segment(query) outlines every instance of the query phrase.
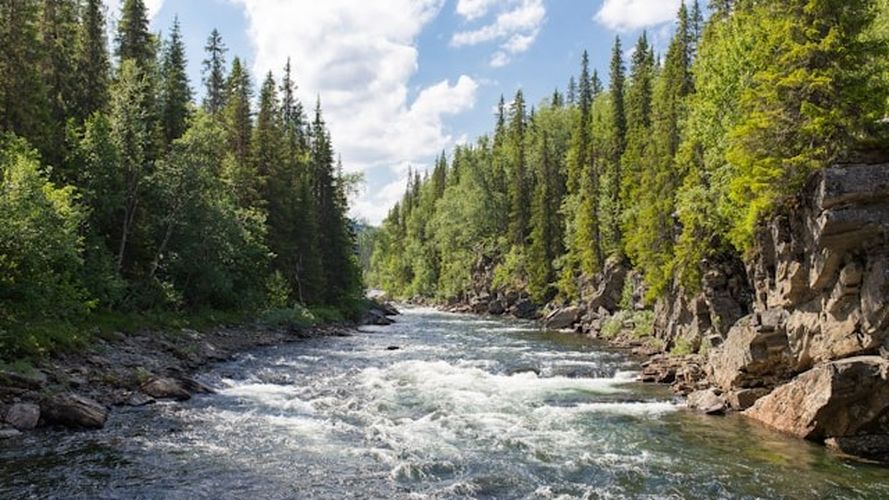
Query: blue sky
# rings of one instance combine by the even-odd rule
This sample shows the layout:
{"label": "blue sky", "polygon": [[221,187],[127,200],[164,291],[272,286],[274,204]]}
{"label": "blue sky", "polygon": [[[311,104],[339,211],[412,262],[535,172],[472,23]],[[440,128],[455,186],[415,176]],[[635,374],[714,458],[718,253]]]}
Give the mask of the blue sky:
{"label": "blue sky", "polygon": [[[664,52],[680,0],[147,0],[154,31],[167,31],[178,14],[187,45],[192,86],[201,96],[201,62],[207,34],[217,27],[230,50],[229,61],[235,54],[247,60],[256,81],[271,69],[278,77],[287,57],[291,57],[300,95],[307,108],[313,107],[315,96],[320,95],[335,144],[347,170],[365,172],[365,189],[353,202],[352,215],[378,224],[403,191],[407,167],[425,169],[440,150],[450,151],[456,143],[471,140],[493,128],[493,108],[502,93],[508,98],[520,87],[532,104],[550,95],[555,87],[563,90],[570,75],[577,73],[581,51],[589,50],[592,64],[606,79],[611,47],[616,35],[621,35],[627,56],[643,28],[648,31],[658,51]],[[110,0],[110,17],[115,18],[119,0]]]}

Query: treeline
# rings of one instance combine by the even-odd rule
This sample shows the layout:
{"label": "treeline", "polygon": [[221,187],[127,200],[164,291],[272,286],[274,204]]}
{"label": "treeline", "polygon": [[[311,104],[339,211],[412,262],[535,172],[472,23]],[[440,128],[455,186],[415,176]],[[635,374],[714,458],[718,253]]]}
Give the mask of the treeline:
{"label": "treeline", "polygon": [[583,54],[579,76],[570,78],[568,86],[529,110],[520,90],[508,105],[501,97],[494,133],[455,149],[449,163],[443,154],[430,174],[411,173],[404,198],[389,214],[378,233],[368,275],[370,282],[396,296],[426,296],[445,300],[466,298],[482,255],[497,263],[493,278],[495,288],[528,291],[536,302],[577,299],[583,286],[611,259],[625,260],[643,273],[651,301],[677,286],[695,290],[708,260],[742,256],[750,247],[755,223],[796,189],[812,171],[885,144],[886,77],[886,2],[882,0],[793,0],[778,2],[723,0],[711,2],[706,22],[699,4],[682,5],[666,54],[657,54],[645,34],[638,39],[627,64],[621,38],[615,39],[607,87]]}
{"label": "treeline", "polygon": [[124,0],[110,54],[102,0],[0,0],[0,331],[0,354],[35,353],[53,346],[37,333],[42,323],[78,323],[96,311],[215,310],[254,311],[300,304],[347,308],[361,296],[362,288],[346,199],[350,181],[338,164],[319,104],[309,118],[297,98],[289,60],[278,83],[270,72],[259,87],[257,108],[253,83],[243,60],[236,57],[227,65],[227,49],[216,30],[208,38],[204,68],[205,99],[198,106],[187,75],[185,51],[178,19],[164,38],[151,33],[143,0]]}

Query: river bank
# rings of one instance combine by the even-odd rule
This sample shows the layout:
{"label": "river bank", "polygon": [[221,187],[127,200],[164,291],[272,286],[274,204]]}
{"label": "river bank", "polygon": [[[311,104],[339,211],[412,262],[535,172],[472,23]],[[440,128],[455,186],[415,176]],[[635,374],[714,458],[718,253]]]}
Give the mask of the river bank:
{"label": "river bank", "polygon": [[889,488],[884,469],[839,459],[821,446],[788,437],[735,414],[716,420],[686,410],[666,386],[638,383],[639,362],[626,351],[585,336],[543,330],[533,322],[443,313],[426,308],[406,308],[391,326],[363,326],[351,337],[320,337],[254,349],[201,370],[193,377],[217,391],[182,402],[163,401],[142,407],[120,407],[110,415],[105,428],[92,432],[58,432],[42,430],[0,443],[0,497],[167,498],[598,498],[634,498],[672,495],[681,498],[886,498]]}
{"label": "river bank", "polygon": [[388,317],[397,313],[392,307],[380,304],[369,308],[362,321],[323,324],[311,326],[294,323],[272,325],[255,322],[234,326],[220,326],[204,329],[140,329],[130,333],[117,332],[93,339],[84,349],[58,353],[36,362],[35,366],[20,371],[0,370],[0,439],[8,439],[39,427],[51,427],[78,430],[103,428],[113,408],[146,406],[162,400],[186,401],[196,394],[213,393],[214,389],[195,380],[193,375],[213,364],[228,361],[240,353],[265,346],[281,345],[313,338],[352,335],[359,324],[386,324],[393,321]]}

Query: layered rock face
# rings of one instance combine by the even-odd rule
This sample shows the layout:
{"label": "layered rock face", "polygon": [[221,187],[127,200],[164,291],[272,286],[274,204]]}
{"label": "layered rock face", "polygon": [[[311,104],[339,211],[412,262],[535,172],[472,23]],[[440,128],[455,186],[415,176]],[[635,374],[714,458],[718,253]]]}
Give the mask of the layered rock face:
{"label": "layered rock face", "polygon": [[[750,397],[740,409],[753,404],[746,414],[779,429],[809,439],[867,443],[872,456],[875,440],[862,437],[889,434],[889,381],[885,356],[889,347],[889,165],[854,165],[830,168],[815,174],[792,204],[759,228],[748,271],[754,290],[753,313],[732,325],[722,346],[710,352],[707,369],[711,382],[727,395],[755,389],[766,396],[753,403]],[[889,446],[881,452],[889,455]]]}

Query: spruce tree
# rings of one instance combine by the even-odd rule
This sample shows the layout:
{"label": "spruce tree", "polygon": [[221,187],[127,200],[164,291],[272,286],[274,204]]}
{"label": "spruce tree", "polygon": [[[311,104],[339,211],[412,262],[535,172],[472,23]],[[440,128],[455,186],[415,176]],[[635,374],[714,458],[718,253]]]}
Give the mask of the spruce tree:
{"label": "spruce tree", "polygon": [[620,188],[623,184],[622,179],[622,157],[626,148],[627,123],[625,105],[625,69],[623,61],[622,45],[619,35],[615,40],[610,67],[610,87],[609,92],[611,100],[612,140],[609,162],[610,170],[607,195],[610,203],[608,214],[609,224],[609,231],[612,241],[612,245],[619,253],[622,249],[622,240],[620,222],[620,216],[622,212]]}
{"label": "spruce tree", "polygon": [[116,44],[116,54],[120,62],[131,58],[144,70],[153,65],[155,54],[153,37],[150,32],[147,11],[143,0],[124,0],[121,10],[121,17],[117,27]]}
{"label": "spruce tree", "polygon": [[162,85],[161,89],[162,123],[167,149],[177,139],[183,135],[186,129],[189,117],[192,94],[189,84],[186,67],[185,50],[182,38],[179,21],[176,17],[169,38],[164,48],[163,61],[161,71]]}
{"label": "spruce tree", "polygon": [[227,51],[219,31],[214,28],[208,38],[205,50],[207,57],[203,62],[203,82],[207,91],[203,103],[204,109],[212,114],[220,113],[226,101],[226,68],[225,55]]}
{"label": "spruce tree", "polygon": [[510,233],[511,243],[519,247],[525,245],[528,234],[530,214],[530,201],[526,161],[525,136],[527,121],[523,92],[518,90],[510,108],[510,117],[506,140],[508,145],[510,169],[509,167]]}
{"label": "spruce tree", "polygon": [[110,79],[110,66],[105,25],[104,7],[101,0],[86,0],[82,13],[77,48],[77,74],[79,95],[75,104],[74,114],[78,121],[84,121],[94,113],[105,108],[108,101],[108,90]]}
{"label": "spruce tree", "polygon": [[67,155],[65,131],[65,124],[76,107],[78,85],[76,69],[77,63],[78,13],[78,3],[73,0],[42,0],[42,17],[40,25],[40,39],[43,56],[39,63],[43,80],[46,84],[49,101],[49,111],[52,121],[49,125],[50,142],[43,151],[44,159],[50,164],[59,167]]}

